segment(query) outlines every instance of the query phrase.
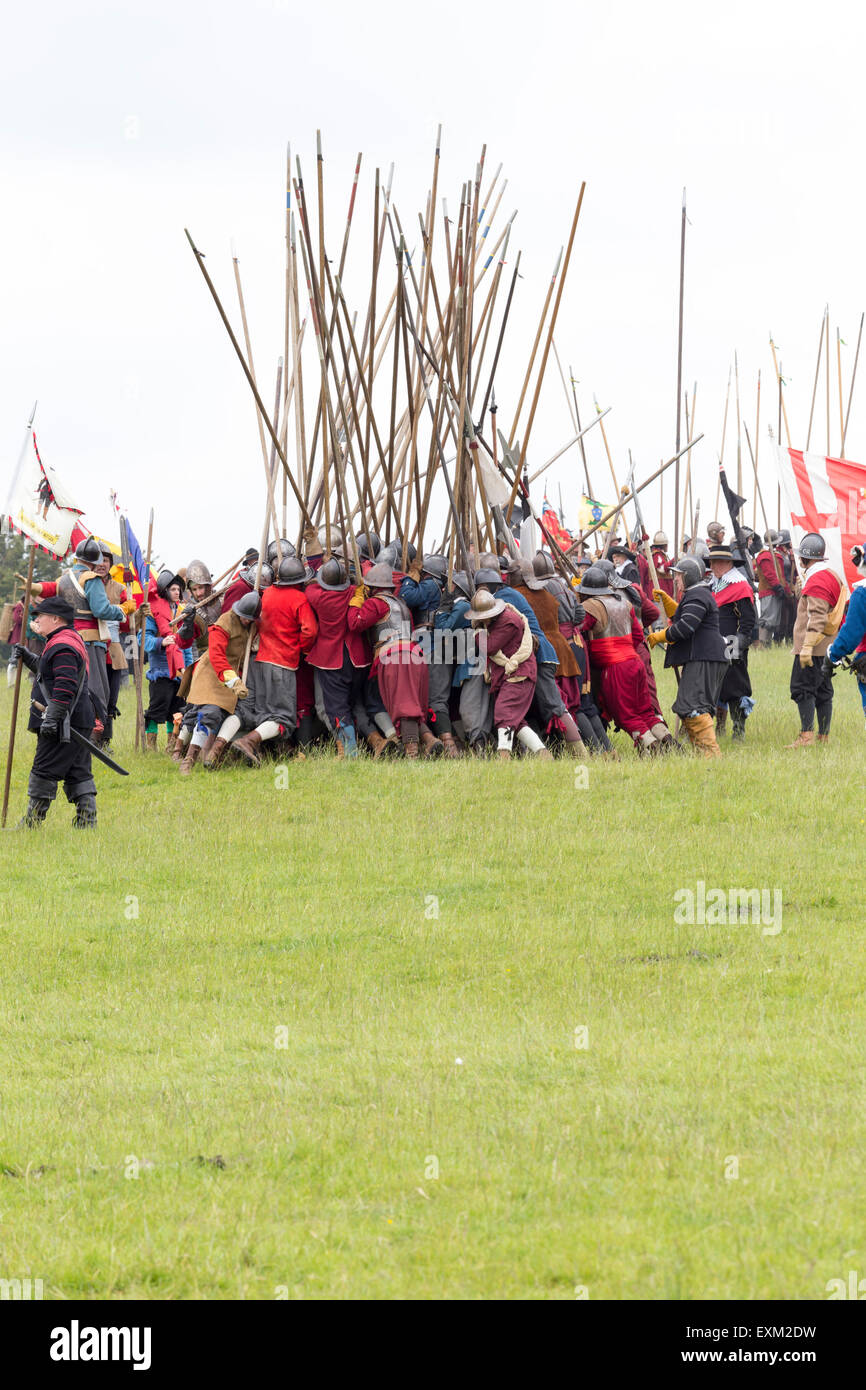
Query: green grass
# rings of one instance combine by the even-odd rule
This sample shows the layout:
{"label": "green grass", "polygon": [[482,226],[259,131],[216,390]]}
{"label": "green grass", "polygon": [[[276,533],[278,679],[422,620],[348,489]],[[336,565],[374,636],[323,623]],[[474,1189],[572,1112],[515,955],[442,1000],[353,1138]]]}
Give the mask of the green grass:
{"label": "green grass", "polygon": [[[830,745],[785,752],[797,727],[784,651],[752,656],[756,701],[746,744],[712,765],[689,757],[638,763],[623,742],[621,763],[591,763],[585,788],[571,763],[339,764],[329,757],[289,765],[289,789],[277,790],[273,768],[180,778],[169,759],[134,755],[128,699],[116,748],[131,778],[98,770],[100,827],[94,834],[75,832],[62,797],[43,831],[2,836],[2,984],[0,988],[0,1277],[41,1277],[51,1298],[572,1298],[581,1286],[593,1298],[823,1298],[826,1280],[866,1269],[862,1214],[866,1144],[866,969],[861,937],[864,724],[853,678],[839,675]],[[675,925],[673,893],[702,879],[708,886],[782,889],[783,927]],[[21,814],[32,740],[21,732],[9,824]],[[2,691],[4,745],[12,696]]]}

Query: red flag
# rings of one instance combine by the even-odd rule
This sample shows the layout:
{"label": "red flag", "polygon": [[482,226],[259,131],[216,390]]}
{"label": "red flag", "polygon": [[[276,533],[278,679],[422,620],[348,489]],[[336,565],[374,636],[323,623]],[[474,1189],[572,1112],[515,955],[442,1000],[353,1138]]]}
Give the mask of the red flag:
{"label": "red flag", "polygon": [[820,533],[825,540],[828,561],[843,573],[851,589],[862,577],[850,561],[850,547],[866,540],[866,467],[858,463],[776,446],[776,453],[783,493],[786,499],[795,545],[807,531]]}

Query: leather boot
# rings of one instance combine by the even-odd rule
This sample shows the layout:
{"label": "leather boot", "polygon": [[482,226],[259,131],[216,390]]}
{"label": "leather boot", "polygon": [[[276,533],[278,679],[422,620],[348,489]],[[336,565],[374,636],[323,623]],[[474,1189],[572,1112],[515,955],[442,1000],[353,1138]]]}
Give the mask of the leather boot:
{"label": "leather boot", "polygon": [[401,721],[400,736],[406,759],[417,760],[419,756],[419,730],[417,721],[405,719]]}
{"label": "leather boot", "polygon": [[724,732],[726,727],[728,711],[726,707],[721,706],[716,708],[716,734],[721,736]]}
{"label": "leather boot", "polygon": [[444,745],[441,740],[436,737],[428,727],[422,726],[420,732],[420,746],[425,758],[429,758],[442,756],[445,751]]}
{"label": "leather boot", "polygon": [[44,822],[50,805],[50,801],[38,798],[29,797],[27,809],[24,816],[18,823],[17,829],[32,829],[40,827]]}
{"label": "leather boot", "polygon": [[815,734],[813,730],[801,730],[796,739],[791,743],[784,746],[787,748],[797,748],[809,746],[813,744],[815,740]]}
{"label": "leather boot", "polygon": [[192,771],[194,765],[198,759],[201,753],[201,745],[191,743],[185,756],[178,769],[181,775],[189,775]]}
{"label": "leather boot", "polygon": [[711,714],[707,713],[688,717],[683,720],[693,746],[704,758],[715,758],[721,756],[721,752],[717,743]]}
{"label": "leather boot", "polygon": [[177,743],[178,734],[176,730],[172,730],[172,732],[168,734],[165,751],[167,755],[172,756]]}
{"label": "leather boot", "polygon": [[381,758],[385,752],[387,747],[387,742],[383,735],[377,730],[371,730],[367,737],[367,742],[372,752],[374,761]]}
{"label": "leather boot", "polygon": [[262,742],[261,736],[256,729],[234,740],[234,747],[251,766],[261,766],[261,757],[259,752]]}
{"label": "leather boot", "polygon": [[825,744],[829,742],[829,734],[820,734],[820,732],[817,736],[817,743]]}
{"label": "leather boot", "polygon": [[172,760],[177,763],[182,762],[189,748],[189,737],[185,741],[179,735],[172,751],[171,756]]}
{"label": "leather boot", "polygon": [[76,814],[72,822],[74,828],[95,828],[97,823],[96,800],[94,794],[86,794],[75,799]]}
{"label": "leather boot", "polygon": [[227,740],[221,738],[217,735],[211,735],[205,746],[202,758],[202,766],[209,771],[217,769],[223,762],[230,744]]}
{"label": "leather boot", "polygon": [[458,758],[461,756],[452,732],[448,731],[441,734],[441,739],[445,752],[445,758],[450,759]]}
{"label": "leather boot", "polygon": [[565,732],[565,738],[569,753],[574,757],[585,760],[590,756],[573,717],[570,713],[566,712],[560,716]]}
{"label": "leather boot", "polygon": [[145,737],[147,751],[157,751],[157,745],[158,731],[147,731]]}

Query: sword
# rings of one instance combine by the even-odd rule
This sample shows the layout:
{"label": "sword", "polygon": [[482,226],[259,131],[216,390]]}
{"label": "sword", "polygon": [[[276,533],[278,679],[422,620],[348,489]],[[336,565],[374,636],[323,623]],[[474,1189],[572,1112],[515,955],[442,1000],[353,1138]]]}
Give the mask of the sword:
{"label": "sword", "polygon": [[[89,739],[74,727],[70,727],[70,735],[73,740],[90,751],[93,756],[120,775],[129,775],[128,771],[119,766],[116,762]],[[40,712],[44,712],[45,706],[37,701],[33,701],[33,707]]]}

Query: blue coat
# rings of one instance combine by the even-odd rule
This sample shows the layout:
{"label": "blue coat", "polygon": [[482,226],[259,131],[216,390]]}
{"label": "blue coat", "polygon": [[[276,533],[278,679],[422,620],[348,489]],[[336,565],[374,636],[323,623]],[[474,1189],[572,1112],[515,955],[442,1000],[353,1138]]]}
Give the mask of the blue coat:
{"label": "blue coat", "polygon": [[855,585],[849,603],[846,618],[827,653],[834,664],[854,652],[866,636],[866,580]]}

